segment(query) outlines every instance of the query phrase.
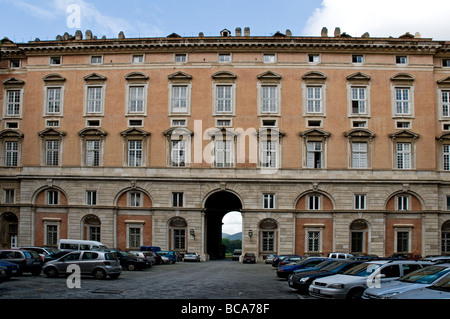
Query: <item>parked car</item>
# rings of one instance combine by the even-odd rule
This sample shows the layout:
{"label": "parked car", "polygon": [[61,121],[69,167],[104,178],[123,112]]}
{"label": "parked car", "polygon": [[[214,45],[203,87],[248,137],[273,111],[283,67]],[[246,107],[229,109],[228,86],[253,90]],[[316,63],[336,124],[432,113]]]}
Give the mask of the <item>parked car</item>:
{"label": "parked car", "polygon": [[28,251],[17,249],[9,249],[7,250],[0,250],[0,259],[2,259],[16,264],[20,267],[17,273],[19,276],[25,272],[29,272],[33,275],[38,275],[41,273],[43,262],[42,258],[34,251]]}
{"label": "parked car", "polygon": [[353,258],[355,257],[351,254],[345,253],[334,252],[330,252],[328,256],[329,258],[344,259]]}
{"label": "parked car", "polygon": [[400,260],[398,259],[405,260],[421,260],[422,258],[423,257],[419,254],[405,253],[395,253],[385,259],[387,259]]}
{"label": "parked car", "polygon": [[444,256],[440,255],[438,256],[427,256],[421,259],[425,261],[430,261],[434,263],[450,263],[450,256]]}
{"label": "parked car", "polygon": [[193,253],[187,252],[184,256],[184,260],[185,262],[189,261],[193,261],[198,262],[200,261],[200,255],[197,253]]}
{"label": "parked car", "polygon": [[7,279],[10,279],[12,276],[17,274],[20,273],[20,269],[19,265],[16,264],[8,261],[6,260],[0,260],[0,267],[3,267],[6,273]]}
{"label": "parked car", "polygon": [[[303,270],[305,271],[294,272],[288,279],[288,283],[289,287],[296,289],[302,294],[308,294],[309,290],[308,289],[310,285],[315,279],[333,275],[342,273],[351,268],[363,262],[349,259],[339,260],[334,259],[330,259],[321,263],[316,268],[308,269]],[[321,267],[319,267],[322,263],[326,263]]]}
{"label": "parked car", "polygon": [[308,258],[299,260],[297,263],[291,265],[283,266],[278,267],[277,271],[276,273],[279,278],[284,278],[286,279],[296,270],[313,268],[317,266],[324,261],[329,259],[326,257],[310,257]]}
{"label": "parked car", "polygon": [[398,295],[397,299],[450,299],[450,273],[433,284],[433,285],[411,291],[403,293]]}
{"label": "parked car", "polygon": [[6,282],[4,281],[8,280],[8,277],[6,271],[6,267],[0,266],[0,283]]}
{"label": "parked car", "polygon": [[283,267],[291,264],[295,264],[305,258],[302,257],[297,255],[297,256],[292,255],[294,256],[289,256],[285,258],[284,259],[279,261],[277,269],[278,268]]}
{"label": "parked car", "polygon": [[108,276],[113,279],[118,278],[121,273],[122,268],[119,261],[114,253],[105,251],[74,251],[56,260],[50,261],[43,265],[43,273],[48,277],[57,277],[60,275],[66,275],[71,273],[71,271],[67,271],[68,265],[78,265],[82,275],[91,275],[98,279],[104,279]]}
{"label": "parked car", "polygon": [[365,299],[397,299],[401,294],[429,286],[440,280],[443,277],[450,273],[450,264],[439,264],[425,267],[417,270],[389,283],[383,284],[379,287],[369,288],[364,291],[362,298]]}
{"label": "parked car", "polygon": [[152,252],[150,251],[131,251],[129,252],[140,258],[146,259],[149,267],[154,265],[155,263],[156,265],[156,259]]}
{"label": "parked car", "polygon": [[32,246],[30,247],[24,247],[18,248],[22,250],[34,251],[39,254],[44,262],[45,262],[45,256],[58,252],[59,250],[55,248],[37,247]]}
{"label": "parked car", "polygon": [[96,241],[83,240],[69,239],[60,239],[58,246],[58,249],[61,250],[73,251],[80,250],[104,249],[108,248],[100,242]]}
{"label": "parked car", "polygon": [[232,260],[234,261],[239,260],[242,254],[242,250],[240,249],[235,249],[233,252],[232,256]]}
{"label": "parked car", "polygon": [[243,263],[256,263],[256,257],[254,253],[245,253],[243,259]]}
{"label": "parked car", "polygon": [[118,249],[107,249],[102,251],[107,251],[115,253],[117,258],[119,261],[121,266],[125,269],[129,270],[129,271],[146,269],[147,267],[151,266],[150,262],[144,258],[141,258],[129,252]]}
{"label": "parked car", "polygon": [[[166,263],[171,263],[173,264],[177,262],[177,255],[172,251],[158,251],[157,254],[161,256],[163,259],[167,259],[165,261]],[[168,262],[167,261],[168,259]]]}
{"label": "parked car", "polygon": [[411,272],[432,264],[429,262],[424,262],[408,260],[380,260],[362,263],[348,270],[342,274],[338,274],[317,279],[313,281],[309,288],[310,295],[321,298],[336,299],[360,299],[365,289],[370,285],[377,285],[377,283],[386,283],[397,279]]}
{"label": "parked car", "polygon": [[58,251],[45,256],[44,259],[44,263],[48,262],[49,261],[58,259],[63,256],[68,254],[71,251],[66,251],[60,250]]}
{"label": "parked car", "polygon": [[267,254],[265,257],[265,263],[268,264],[272,264],[273,260],[275,259],[277,255],[275,254]]}
{"label": "parked car", "polygon": [[287,258],[293,257],[297,258],[298,257],[302,258],[301,256],[292,254],[287,254],[283,255],[279,255],[276,257],[274,259],[272,263],[272,267],[276,268],[278,267],[280,262]]}

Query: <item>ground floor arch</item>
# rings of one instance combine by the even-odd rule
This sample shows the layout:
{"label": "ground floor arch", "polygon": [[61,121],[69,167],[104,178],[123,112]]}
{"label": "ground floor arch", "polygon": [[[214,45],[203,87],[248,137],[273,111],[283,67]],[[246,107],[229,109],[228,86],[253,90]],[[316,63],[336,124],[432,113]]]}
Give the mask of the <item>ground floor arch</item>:
{"label": "ground floor arch", "polygon": [[15,213],[7,212],[0,215],[0,248],[10,248],[17,247],[18,231],[18,219]]}
{"label": "ground floor arch", "polygon": [[218,191],[209,195],[206,200],[204,206],[205,232],[204,236],[205,240],[205,251],[209,258],[210,259],[220,259],[225,257],[225,252],[224,247],[222,244],[222,218],[228,213],[232,211],[240,211],[242,208],[242,203],[239,197],[235,194],[229,191]]}

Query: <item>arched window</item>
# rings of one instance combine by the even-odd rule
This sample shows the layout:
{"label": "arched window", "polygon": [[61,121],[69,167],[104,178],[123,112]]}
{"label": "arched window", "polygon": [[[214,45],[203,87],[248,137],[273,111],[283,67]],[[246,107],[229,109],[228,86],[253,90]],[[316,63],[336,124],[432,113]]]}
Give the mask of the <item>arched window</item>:
{"label": "arched window", "polygon": [[96,216],[91,214],[85,216],[82,220],[82,233],[83,231],[82,237],[86,240],[101,241],[101,223],[100,219]]}
{"label": "arched window", "polygon": [[358,219],[352,222],[350,226],[350,252],[353,254],[362,254],[367,252],[367,243],[368,225],[365,220]]}
{"label": "arched window", "polygon": [[450,220],[448,221],[447,221],[442,225],[441,234],[441,254],[448,255],[450,255]]}

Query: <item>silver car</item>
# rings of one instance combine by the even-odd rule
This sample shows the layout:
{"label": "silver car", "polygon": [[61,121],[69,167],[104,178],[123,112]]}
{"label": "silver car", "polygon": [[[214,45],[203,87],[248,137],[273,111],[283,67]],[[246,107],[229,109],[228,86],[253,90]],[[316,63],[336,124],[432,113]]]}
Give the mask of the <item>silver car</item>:
{"label": "silver car", "polygon": [[378,288],[375,287],[366,289],[363,295],[363,299],[397,299],[404,293],[417,290],[418,289],[430,286],[445,276],[450,273],[450,264],[439,264],[430,266],[417,270],[389,283],[383,284]]}
{"label": "silver car", "polygon": [[432,285],[427,287],[422,288],[399,295],[398,299],[450,299],[450,272],[447,275],[436,282]]}
{"label": "silver car", "polygon": [[71,271],[67,271],[68,265],[75,265],[79,266],[82,275],[91,275],[98,279],[104,279],[108,276],[113,279],[118,278],[121,273],[121,265],[115,254],[111,252],[93,251],[75,251],[64,256],[56,260],[50,261],[44,265],[43,270],[47,277],[57,277],[61,274],[67,275],[72,273]]}

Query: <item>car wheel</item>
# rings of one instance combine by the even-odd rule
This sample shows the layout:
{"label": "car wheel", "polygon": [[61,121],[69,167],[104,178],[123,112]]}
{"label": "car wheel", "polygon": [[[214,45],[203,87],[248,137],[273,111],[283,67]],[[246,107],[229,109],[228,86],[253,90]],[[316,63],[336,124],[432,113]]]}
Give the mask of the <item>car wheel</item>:
{"label": "car wheel", "polygon": [[347,294],[347,299],[361,299],[362,295],[363,295],[364,289],[358,288],[356,288],[352,290]]}
{"label": "car wheel", "polygon": [[107,275],[106,276],[106,272],[102,269],[98,268],[93,271],[93,276],[94,274],[95,279],[105,279]]}
{"label": "car wheel", "polygon": [[127,266],[127,270],[131,271],[136,270],[136,268],[134,263],[128,263]]}
{"label": "car wheel", "polygon": [[52,278],[58,277],[59,274],[56,268],[52,267],[47,267],[44,272],[47,277]]}

